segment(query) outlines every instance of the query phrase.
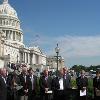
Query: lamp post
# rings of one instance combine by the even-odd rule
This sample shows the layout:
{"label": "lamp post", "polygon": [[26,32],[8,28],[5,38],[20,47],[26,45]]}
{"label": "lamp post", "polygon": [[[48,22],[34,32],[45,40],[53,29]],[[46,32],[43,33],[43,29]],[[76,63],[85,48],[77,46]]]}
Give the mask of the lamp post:
{"label": "lamp post", "polygon": [[57,73],[55,74],[58,74],[58,60],[60,48],[58,47],[58,43],[57,46],[55,49],[56,55],[57,53],[56,59],[57,57],[57,71],[56,69]]}

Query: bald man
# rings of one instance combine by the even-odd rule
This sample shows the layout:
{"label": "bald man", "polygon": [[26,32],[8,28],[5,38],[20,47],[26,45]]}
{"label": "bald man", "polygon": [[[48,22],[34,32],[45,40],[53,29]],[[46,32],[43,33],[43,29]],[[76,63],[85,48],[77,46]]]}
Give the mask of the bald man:
{"label": "bald man", "polygon": [[0,71],[0,100],[7,100],[7,91],[6,82],[6,78],[7,72],[5,68],[1,68]]}

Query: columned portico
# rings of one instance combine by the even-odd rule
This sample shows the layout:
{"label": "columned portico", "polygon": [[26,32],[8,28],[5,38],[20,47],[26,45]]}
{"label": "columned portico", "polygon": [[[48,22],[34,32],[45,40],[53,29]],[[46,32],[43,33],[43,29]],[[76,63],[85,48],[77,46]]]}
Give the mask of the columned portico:
{"label": "columned portico", "polygon": [[[8,2],[8,0],[3,0],[3,2],[4,3],[0,4],[0,32],[2,32],[3,36],[3,38],[0,34],[1,38],[0,36],[0,57],[5,57],[6,59],[2,62],[5,62],[7,64],[9,61],[15,63],[21,62],[19,63],[24,63],[33,67],[35,66],[37,67],[43,65],[41,66],[46,65],[46,56],[43,54],[38,46],[28,47],[25,46],[23,42],[23,32],[20,26],[20,21],[17,15],[17,13],[13,7],[11,7],[11,6]],[[0,62],[1,64],[1,60],[0,58]],[[43,63],[43,59],[45,59],[44,61]]]}
{"label": "columned portico", "polygon": [[34,54],[30,53],[30,65],[34,64],[33,63],[33,55]]}

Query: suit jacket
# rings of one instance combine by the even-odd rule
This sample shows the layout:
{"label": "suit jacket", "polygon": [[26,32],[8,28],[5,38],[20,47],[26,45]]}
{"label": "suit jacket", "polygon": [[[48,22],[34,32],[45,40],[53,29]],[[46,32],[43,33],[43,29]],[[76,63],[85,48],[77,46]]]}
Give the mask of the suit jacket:
{"label": "suit jacket", "polygon": [[55,91],[59,89],[60,89],[59,78],[60,77],[55,77],[52,81],[52,90]]}
{"label": "suit jacket", "polygon": [[[71,77],[67,74],[62,77],[63,79],[63,84],[64,90],[67,90],[71,88]],[[60,88],[60,86],[59,81],[61,77],[57,77],[53,79],[52,84],[52,88],[55,92],[55,90],[59,90]]]}
{"label": "suit jacket", "polygon": [[64,90],[70,89],[71,87],[71,78],[69,74],[67,74],[63,76],[63,78]]}
{"label": "suit jacket", "polygon": [[15,87],[17,86],[14,86],[14,83],[16,83],[16,85],[20,86],[20,81],[18,76],[16,76],[18,75],[14,73],[10,73],[7,78],[7,83],[6,81],[7,85],[7,100],[17,100],[18,96],[18,91]]}
{"label": "suit jacket", "polygon": [[50,76],[46,77],[43,75],[42,77],[41,75],[39,82],[40,88],[40,92],[41,94],[45,94],[45,88],[49,88],[50,91],[51,89],[52,78]]}
{"label": "suit jacket", "polygon": [[3,78],[2,77],[1,75],[0,77],[0,100],[6,100],[7,98],[7,90],[6,83],[5,83]]}
{"label": "suit jacket", "polygon": [[87,87],[88,85],[88,81],[87,77],[82,78],[80,77],[79,76],[76,80],[76,83],[79,90],[83,90],[83,87]]}
{"label": "suit jacket", "polygon": [[93,87],[99,89],[100,91],[100,76],[98,80],[96,76],[93,80]]}
{"label": "suit jacket", "polygon": [[[20,85],[24,87],[18,91],[20,92],[18,92],[20,96],[21,95],[25,95],[24,89],[25,91],[27,89],[27,85],[25,81],[26,81],[25,78],[25,76],[21,73],[19,76],[20,81]],[[27,80],[27,76],[26,74],[26,78]]]}
{"label": "suit jacket", "polygon": [[[35,92],[33,93],[36,93],[37,87],[37,78],[34,74],[33,76],[33,80],[31,81],[31,76],[28,75],[26,81],[28,92],[28,94],[32,92],[33,91]],[[32,81],[33,81],[33,85],[34,89],[32,90]]]}

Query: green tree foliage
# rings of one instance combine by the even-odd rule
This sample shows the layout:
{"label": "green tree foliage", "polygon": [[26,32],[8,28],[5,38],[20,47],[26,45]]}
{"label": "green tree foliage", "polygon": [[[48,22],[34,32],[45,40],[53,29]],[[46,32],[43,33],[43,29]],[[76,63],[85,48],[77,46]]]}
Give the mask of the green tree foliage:
{"label": "green tree foliage", "polygon": [[80,72],[82,70],[88,71],[92,70],[97,71],[95,70],[100,69],[100,65],[94,66],[92,65],[88,67],[87,66],[79,65],[76,65],[72,66],[71,70],[74,70],[76,72]]}
{"label": "green tree foliage", "polygon": [[86,70],[86,67],[82,65],[74,65],[71,69],[75,71],[76,72],[80,72],[82,70]]}

